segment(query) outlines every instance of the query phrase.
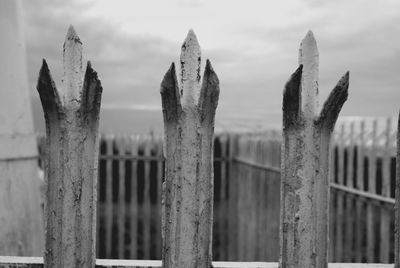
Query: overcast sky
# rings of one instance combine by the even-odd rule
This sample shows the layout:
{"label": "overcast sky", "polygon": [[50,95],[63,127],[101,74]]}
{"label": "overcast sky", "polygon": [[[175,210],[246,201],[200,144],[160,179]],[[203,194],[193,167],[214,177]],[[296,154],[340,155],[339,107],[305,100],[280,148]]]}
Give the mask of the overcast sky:
{"label": "overcast sky", "polygon": [[84,45],[84,57],[92,61],[92,65],[98,72],[104,88],[102,105],[104,109],[121,108],[160,110],[159,84],[172,61],[178,62],[182,43],[189,29],[193,27],[202,48],[203,68],[206,57],[210,59],[220,79],[221,92],[218,113],[223,118],[262,118],[271,115],[281,116],[282,88],[290,75],[298,67],[298,51],[300,42],[308,30],[312,30],[317,40],[320,57],[320,103],[323,103],[329,92],[344,73],[350,71],[349,99],[341,115],[369,115],[380,116],[397,114],[400,104],[400,0],[347,0],[325,1],[307,0],[279,1],[251,0],[243,1],[221,0],[208,1],[192,0],[155,1],[109,0],[24,0],[25,35],[27,42],[29,76],[33,94],[37,100],[37,94],[34,89],[42,58],[46,58],[55,80],[59,84],[62,71],[62,46],[69,23],[74,26]]}

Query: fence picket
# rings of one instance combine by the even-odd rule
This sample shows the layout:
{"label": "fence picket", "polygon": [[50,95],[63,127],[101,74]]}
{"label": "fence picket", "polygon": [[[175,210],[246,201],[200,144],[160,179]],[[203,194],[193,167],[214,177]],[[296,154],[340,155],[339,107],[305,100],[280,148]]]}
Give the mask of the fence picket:
{"label": "fence picket", "polygon": [[158,138],[157,142],[156,151],[156,156],[158,157],[157,164],[157,194],[156,192],[157,202],[156,204],[157,208],[157,214],[155,214],[155,235],[156,239],[157,239],[155,248],[156,254],[160,260],[161,256],[161,205],[162,195],[161,197],[161,192],[164,175],[164,169],[163,164],[164,166],[163,151],[163,142],[162,138]]}
{"label": "fence picket", "polygon": [[[248,172],[247,174],[248,167],[244,165],[239,164],[239,168],[238,191],[238,211],[240,211],[242,215],[238,215],[238,244],[240,245],[240,249],[238,251],[238,258],[241,262],[246,260],[247,244],[246,238],[248,235],[248,228],[244,228],[245,226],[246,219],[248,219],[248,212],[246,206],[247,199],[248,195],[246,194],[247,190],[247,186],[249,181],[248,178]],[[241,137],[239,140],[238,153],[237,155],[242,158],[246,157],[245,137]]]}
{"label": "fence picket", "polygon": [[[371,145],[369,149],[368,168],[368,192],[376,194],[376,155],[377,147],[376,149],[377,137],[377,120],[373,120],[373,126],[371,134]],[[375,225],[375,202],[369,201],[367,204],[367,262],[375,262],[375,229],[374,231]]]}
{"label": "fence picket", "polygon": [[365,148],[365,121],[361,121],[360,126],[360,131],[358,143],[357,148],[357,189],[361,190],[365,190],[364,177],[364,168]]}
{"label": "fence picket", "polygon": [[56,88],[45,60],[44,59],[40,72],[37,86],[46,120],[47,145],[49,150],[46,163],[47,191],[45,210],[46,222],[44,261],[46,267],[94,267],[96,258],[95,254],[96,228],[97,185],[98,135],[99,117],[102,87],[96,73],[88,62],[86,70],[83,69],[82,54],[82,43],[72,26],[70,26],[64,43],[63,58],[63,65],[64,73],[60,89]]}
{"label": "fence picket", "polygon": [[[275,245],[279,244],[280,215],[280,199],[281,192],[274,189],[280,189],[280,179],[281,173],[269,171],[270,177],[272,179],[269,183],[269,194],[270,192],[269,202],[271,205],[271,213],[269,219],[270,236],[264,238],[270,240],[275,241]],[[272,149],[269,157],[270,165],[277,169],[281,169],[281,157],[273,157],[275,154],[279,156],[281,155],[281,144],[280,140],[273,139],[271,142]],[[271,248],[269,258],[270,261],[275,260],[279,258],[279,248],[271,244]]]}
{"label": "fence picket", "polygon": [[[139,217],[138,190],[138,163],[137,159],[133,159],[131,163],[131,188],[130,211],[130,236],[131,240],[130,249],[130,259],[138,259],[138,221]],[[139,141],[137,136],[130,136],[130,148],[132,157],[137,157],[139,148]]]}
{"label": "fence picket", "polygon": [[389,117],[386,122],[386,128],[384,134],[384,143],[382,161],[382,191],[381,191],[383,196],[390,197],[390,191],[391,193],[390,184],[390,171],[391,151],[390,153],[392,141],[391,140],[391,131],[392,127],[391,118]]}
{"label": "fence picket", "polygon": [[[254,189],[256,198],[255,202],[256,212],[256,219],[255,240],[254,245],[256,248],[256,255],[254,260],[261,260],[261,259],[265,260],[262,250],[263,248],[265,251],[265,247],[263,247],[263,238],[259,230],[265,229],[267,227],[261,222],[262,218],[263,205],[262,202],[263,196],[261,190],[263,188],[265,177],[265,171],[261,170],[262,169],[257,169],[257,175],[253,178],[255,181],[255,185]],[[262,141],[261,137],[257,137],[255,143],[256,152],[255,161],[260,164],[262,164]]]}
{"label": "fence picket", "polygon": [[[150,253],[151,249],[150,245],[151,217],[151,211],[150,188],[150,159],[143,159],[144,169],[144,174],[143,181],[144,185],[142,211],[143,215],[142,219],[143,241],[143,259],[150,259]],[[141,143],[143,147],[143,156],[147,157],[151,157],[152,144],[150,139],[142,136],[141,139]]]}
{"label": "fence picket", "polygon": [[335,222],[336,218],[335,211],[336,197],[332,192],[330,195],[329,211],[330,209],[329,220],[329,228],[328,226],[329,232],[329,244],[328,261],[332,263],[335,259],[335,233]]}
{"label": "fence picket", "polygon": [[[355,261],[359,263],[363,261],[364,252],[363,247],[364,230],[363,226],[365,226],[365,219],[363,211],[363,207],[364,203],[363,199],[357,198],[356,201],[356,226],[359,226],[356,228],[355,237],[356,241],[355,242]],[[363,191],[365,190],[364,181],[364,167],[365,137],[364,132],[365,134],[365,121],[361,121],[360,125],[360,129],[358,137],[358,141],[356,145],[357,151],[357,169],[356,188]]]}
{"label": "fence picket", "polygon": [[[105,211],[108,216],[106,219],[106,228],[105,226],[106,232],[106,257],[111,259],[112,243],[112,225],[113,217],[110,215],[113,215],[113,181],[112,164],[112,160],[108,159],[106,163],[106,194]],[[106,151],[107,155],[112,155],[114,150],[113,147],[114,139],[113,135],[108,135],[105,137],[106,147]]]}
{"label": "fence picket", "polygon": [[[125,234],[125,184],[126,186],[125,179],[125,161],[122,157],[118,162],[118,204],[117,208],[118,214],[116,215],[117,219],[118,229],[118,258],[121,259],[127,258],[124,256],[125,250],[125,238],[124,240]],[[125,136],[119,136],[116,140],[116,144],[118,155],[124,157],[126,154],[125,150],[126,148]]]}
{"label": "fence picket", "polygon": [[163,190],[163,267],[210,267],[212,255],[213,199],[213,163],[212,158],[213,150],[215,114],[218,102],[219,92],[219,80],[208,59],[206,63],[202,84],[200,84],[200,72],[201,54],[200,47],[194,32],[190,30],[181,49],[181,85],[178,84],[174,62],[165,75],[160,88],[162,102],[166,148],[166,178]]}
{"label": "fence picket", "polygon": [[[240,216],[238,214],[237,223],[238,221],[237,228],[238,244],[241,245],[240,250],[238,247],[238,260],[239,260],[243,261],[244,259],[243,253],[245,250],[246,244],[245,246],[244,238],[245,234],[245,230],[242,230],[243,222],[243,217],[247,217],[244,205],[245,197],[243,194],[243,190],[246,184],[245,185],[246,181],[245,179],[239,179],[242,178],[246,178],[245,168],[247,168],[244,166],[239,164],[238,167],[238,188],[237,186],[238,192],[237,198],[238,200],[237,204],[238,208],[237,211],[242,211],[244,215]],[[243,142],[244,137],[240,137],[238,140],[238,147],[237,156],[239,157],[243,157],[243,151],[244,147]]]}
{"label": "fence picket", "polygon": [[[353,235],[355,233],[354,226],[354,220],[353,216],[354,211],[353,202],[353,195],[346,194],[345,199],[345,211],[346,209],[345,216],[345,234],[344,238],[345,254],[344,262],[352,262],[354,250],[353,251],[354,246],[354,242]],[[347,138],[348,142],[346,147],[347,157],[347,161],[346,165],[347,169],[346,180],[346,186],[350,188],[354,188],[353,177],[353,171],[354,163],[353,159],[354,155],[353,156],[354,150],[354,122],[351,122],[349,134]]]}
{"label": "fence picket", "polygon": [[[263,175],[259,178],[260,182],[258,190],[259,199],[258,204],[259,202],[259,215],[258,236],[257,234],[258,240],[258,250],[260,251],[259,255],[259,259],[269,261],[268,255],[269,253],[267,233],[269,227],[267,220],[268,204],[268,200],[266,200],[269,196],[267,193],[267,188],[266,186],[269,180],[268,173],[264,171],[259,172]],[[257,146],[260,150],[260,154],[259,163],[263,165],[267,165],[266,160],[267,153],[266,150],[266,143],[265,139],[260,139]]]}
{"label": "fence picket", "polygon": [[354,122],[351,122],[350,127],[350,132],[348,137],[348,141],[349,141],[347,146],[347,174],[346,178],[347,178],[346,182],[348,187],[353,188],[354,188],[354,176],[353,172],[354,166],[354,157],[355,135],[354,131],[355,126]]}
{"label": "fence picket", "polygon": [[[286,228],[280,228],[281,245],[280,250],[280,266],[285,267],[307,267],[311,268],[326,267],[328,262],[328,219],[329,191],[330,187],[329,180],[329,156],[331,135],[343,104],[347,100],[349,80],[348,72],[341,78],[326,100],[320,113],[318,115],[318,73],[319,59],[316,41],[310,30],[301,43],[299,53],[299,67],[285,85],[283,97],[283,129],[281,191],[281,224]],[[296,200],[297,205],[293,206],[293,199]]]}
{"label": "fence picket", "polygon": [[[253,245],[255,246],[255,250],[252,251],[252,255],[250,256],[249,260],[259,260],[260,251],[259,250],[259,235],[258,233],[259,227],[260,201],[259,203],[260,198],[258,189],[260,188],[260,182],[262,178],[262,170],[258,169],[253,169],[253,174],[251,178],[252,185],[251,188],[251,192],[255,194],[252,195],[252,199],[249,205],[249,209],[252,210],[252,217],[254,221],[253,226],[254,230],[251,230],[253,239]],[[260,137],[255,137],[253,140],[253,147],[252,158],[256,163],[260,163],[259,160],[260,151],[259,150],[259,141]]]}
{"label": "fence picket", "polygon": [[[257,243],[257,217],[258,205],[257,207],[258,199],[257,183],[259,180],[259,169],[248,168],[250,172],[249,177],[250,186],[249,188],[251,193],[255,193],[251,195],[248,194],[249,198],[249,203],[248,201],[247,208],[250,213],[250,217],[251,223],[249,227],[248,254],[247,261],[257,260],[257,250],[252,250],[250,245],[253,243]],[[257,158],[256,137],[254,137],[251,142],[252,142],[251,150],[249,152],[248,159],[257,162]],[[254,205],[254,210],[253,208]]]}
{"label": "fence picket", "polygon": [[[384,134],[384,145],[382,149],[382,165],[381,169],[382,175],[381,194],[386,197],[390,197],[390,165],[391,157],[390,153],[391,137],[391,120],[389,117],[386,122],[386,128]],[[382,263],[389,263],[390,245],[390,211],[387,204],[381,204],[380,215],[380,256],[379,261]]]}
{"label": "fence picket", "polygon": [[[329,196],[330,194],[329,203],[329,224],[328,228],[329,232],[329,246],[328,261],[331,262],[335,259],[335,232],[336,210],[336,193],[332,191],[332,187],[330,190]],[[329,162],[330,168],[329,179],[330,183],[335,183],[336,170],[335,165],[335,147],[334,143],[335,139],[335,133],[334,132],[333,137],[331,143],[330,160],[330,164]]]}
{"label": "fence picket", "polygon": [[228,139],[226,134],[222,134],[224,135],[220,135],[220,140],[219,138],[221,149],[221,153],[219,162],[221,171],[220,176],[220,201],[219,199],[220,205],[219,221],[220,249],[220,260],[227,260],[227,227],[226,222],[227,200],[226,192],[227,184],[226,162],[225,160],[227,157],[227,143]]}
{"label": "fence picket", "polygon": [[228,227],[229,231],[228,236],[228,261],[236,260],[238,256],[238,206],[238,182],[239,178],[240,166],[232,160],[237,157],[239,148],[238,141],[238,134],[230,134],[229,139],[229,189],[228,191],[229,195],[228,212],[229,210],[228,219]]}
{"label": "fence picket", "polygon": [[[213,209],[213,217],[214,219],[212,228],[213,230],[212,238],[213,236],[212,247],[213,249],[217,248],[221,248],[221,223],[220,221],[222,212],[221,211],[221,202],[220,198],[221,190],[221,165],[215,160],[220,157],[222,153],[221,150],[221,137],[216,137],[214,141],[213,164],[214,162],[214,189],[213,198],[214,202]],[[221,251],[212,250],[213,259],[219,259],[221,256]]]}
{"label": "fence picket", "polygon": [[[335,244],[336,242],[335,249],[335,260],[340,262],[344,260],[343,255],[344,239],[343,235],[344,217],[343,208],[344,210],[344,193],[340,191],[335,192],[337,204],[336,213],[336,235]],[[340,132],[337,147],[337,164],[338,168],[337,173],[337,182],[340,186],[344,184],[344,161],[345,139],[345,126],[343,123],[340,128]]]}
{"label": "fence picket", "polygon": [[376,193],[376,167],[377,139],[377,122],[376,118],[373,122],[373,127],[371,135],[371,144],[369,154],[369,168],[368,175],[369,173],[368,186],[368,191],[372,193]]}

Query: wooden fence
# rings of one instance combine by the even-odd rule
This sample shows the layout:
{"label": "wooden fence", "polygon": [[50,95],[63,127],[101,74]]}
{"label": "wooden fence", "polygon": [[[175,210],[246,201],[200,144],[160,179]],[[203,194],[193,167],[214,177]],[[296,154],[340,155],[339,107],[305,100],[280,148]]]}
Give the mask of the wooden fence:
{"label": "wooden fence", "polygon": [[164,171],[164,160],[162,154],[162,144],[161,139],[150,136],[118,136],[106,135],[101,138],[99,162],[98,223],[97,227],[98,241],[105,241],[98,243],[97,255],[101,258],[160,259],[161,255],[161,187]]}
{"label": "wooden fence", "polygon": [[[366,262],[392,263],[394,256],[393,246],[394,220],[393,214],[395,171],[395,132],[390,119],[383,120],[389,126],[383,126],[382,121],[365,121],[340,124],[336,129],[333,143],[330,214],[330,261],[339,262]],[[277,261],[280,252],[276,246],[279,242],[280,164],[281,136],[280,132],[265,132],[254,134],[231,134],[223,133],[216,135],[214,157],[214,209],[213,254],[214,260],[241,261]],[[151,259],[156,260],[161,258],[161,185],[164,174],[164,161],[162,153],[162,138],[152,135],[110,135],[101,136],[99,162],[98,193],[97,256],[101,258],[126,259]],[[374,191],[370,190],[369,174],[376,174],[370,178],[375,181]],[[43,138],[39,138],[39,144],[43,144]],[[40,147],[39,152],[45,151]]]}
{"label": "wooden fence", "polygon": [[[215,260],[249,261],[266,260],[277,260],[278,249],[273,241],[278,241],[279,215],[279,199],[280,143],[278,139],[273,140],[245,135],[241,136],[230,136],[222,134],[215,137],[214,168],[214,206],[213,255]],[[164,173],[162,151],[162,142],[160,138],[149,136],[119,136],[105,135],[101,140],[99,162],[98,225],[97,223],[98,254],[99,258],[160,259],[161,255],[161,193],[160,189]],[[264,164],[270,165],[266,171]],[[260,229],[266,233],[258,233]]]}
{"label": "wooden fence", "polygon": [[389,119],[355,122],[339,125],[335,137],[334,154],[332,158],[331,199],[331,212],[330,225],[335,227],[330,229],[330,235],[332,239],[330,254],[331,258],[336,261],[355,262],[369,262],[392,263],[394,259],[394,215],[396,168],[395,154],[396,150],[396,131],[390,117]]}
{"label": "wooden fence", "polygon": [[[147,260],[160,257],[161,233],[163,228],[163,266],[206,267],[211,266],[211,227],[214,223],[214,259],[262,260],[263,262],[213,262],[213,267],[278,267],[277,263],[264,262],[271,259],[275,261],[279,250],[281,267],[327,267],[328,245],[327,218],[330,182],[333,190],[331,206],[331,256],[334,260],[388,262],[391,258],[392,216],[384,209],[378,211],[376,202],[393,204],[392,170],[388,171],[392,164],[390,127],[386,128],[383,150],[377,138],[377,123],[373,124],[370,144],[364,142],[365,134],[361,130],[361,144],[356,142],[355,127],[351,124],[348,142],[344,137],[346,132],[343,127],[333,151],[333,157],[329,158],[331,132],[347,95],[349,75],[345,74],[331,93],[318,116],[318,50],[312,32],[307,34],[301,45],[298,68],[285,85],[283,107],[283,145],[274,133],[249,134],[245,135],[219,134],[215,141],[215,183],[213,179],[212,147],[214,115],[219,92],[218,79],[207,59],[203,83],[200,87],[200,50],[194,33],[190,32],[182,48],[181,61],[183,90],[179,91],[173,63],[165,76],[161,88],[167,145],[163,146],[160,138],[152,136],[104,136],[98,153],[98,123],[102,88],[96,73],[89,62],[85,72],[82,67],[82,43],[71,25],[64,46],[64,75],[62,91],[57,90],[44,60],[37,85],[43,106],[46,122],[46,149],[43,144],[39,151],[46,151],[46,197],[45,208],[46,242],[44,258],[0,257],[0,267],[44,267],[77,267],[160,267],[162,262]],[[365,265],[359,264],[332,264],[328,267],[391,267],[383,264]],[[95,249],[101,257],[137,259],[133,260],[116,260],[96,259]],[[161,191],[163,196],[162,221],[160,215]],[[167,152],[166,165],[162,157],[164,148]],[[212,196],[215,200],[213,220]],[[164,185],[164,164],[167,178]],[[196,89],[201,95],[196,101]],[[100,175],[96,178],[98,164]],[[355,247],[364,248],[359,253]],[[214,189],[215,195],[210,194],[210,189]],[[302,91],[305,96],[302,107]]]}
{"label": "wooden fence", "polygon": [[[216,135],[214,143],[214,205],[213,256],[214,260],[243,261],[276,261],[279,253],[277,249],[279,222],[280,146],[280,135],[277,131],[256,134],[230,135],[225,133]],[[152,135],[122,135],[104,134],[100,138],[97,219],[97,257],[102,258],[125,259],[151,259],[156,260],[161,258],[161,184],[164,177],[164,160],[162,150],[162,138]],[[38,137],[40,159],[44,159],[44,135]],[[42,170],[44,161],[38,160]]]}
{"label": "wooden fence", "polygon": [[[394,256],[393,246],[394,220],[393,214],[395,170],[395,132],[392,127],[383,127],[381,121],[348,123],[337,126],[333,143],[330,214],[330,262],[351,262],[392,263]],[[281,133],[276,131],[253,134],[248,133],[238,134],[221,133],[216,135],[214,151],[214,209],[213,256],[215,261],[277,261],[279,254],[279,226]],[[98,186],[97,254],[98,258],[113,259],[148,259],[159,260],[161,256],[161,193],[160,189],[164,172],[164,160],[162,154],[162,138],[152,135],[118,135],[106,134],[101,136],[100,146]],[[369,174],[375,174],[375,192],[368,191]],[[43,152],[44,139],[42,135],[39,139],[39,152]],[[384,185],[383,180],[390,176],[389,189],[383,190]],[[383,122],[391,123],[390,119]]]}

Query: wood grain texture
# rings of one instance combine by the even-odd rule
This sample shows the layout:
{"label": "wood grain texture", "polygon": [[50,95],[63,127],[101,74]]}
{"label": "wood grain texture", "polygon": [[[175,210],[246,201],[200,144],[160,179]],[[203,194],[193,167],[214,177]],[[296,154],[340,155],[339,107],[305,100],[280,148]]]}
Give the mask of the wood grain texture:
{"label": "wood grain texture", "polygon": [[64,70],[63,91],[59,94],[52,79],[45,60],[40,73],[37,89],[41,99],[46,122],[47,154],[46,177],[47,177],[45,213],[46,236],[45,241],[45,267],[94,267],[95,263],[96,204],[97,196],[96,186],[97,182],[98,140],[98,130],[100,103],[102,88],[96,72],[92,68],[89,61],[85,73],[82,69],[80,41],[71,25],[68,31],[64,47]]}
{"label": "wood grain texture", "polygon": [[[337,118],[343,104],[347,98],[349,74],[344,75],[333,90],[325,103],[319,116],[314,114],[318,107],[318,53],[315,40],[310,31],[302,42],[300,50],[299,63],[303,65],[290,78],[285,87],[283,100],[283,128],[282,159],[281,187],[280,266],[286,268],[308,267],[313,268],[326,268],[328,263],[328,222],[330,147],[331,134]],[[302,107],[302,111],[297,111],[297,107]],[[301,78],[300,83],[298,78],[299,74]]]}
{"label": "wood grain texture", "polygon": [[165,184],[163,188],[163,267],[209,267],[211,263],[211,250],[213,207],[213,141],[215,112],[218,100],[219,90],[219,81],[208,60],[206,64],[203,81],[200,88],[200,77],[199,68],[193,68],[200,62],[198,42],[191,30],[182,47],[181,61],[182,65],[182,88],[179,92],[175,71],[173,63],[166,74],[161,85],[161,95],[163,108],[164,122],[166,167]]}

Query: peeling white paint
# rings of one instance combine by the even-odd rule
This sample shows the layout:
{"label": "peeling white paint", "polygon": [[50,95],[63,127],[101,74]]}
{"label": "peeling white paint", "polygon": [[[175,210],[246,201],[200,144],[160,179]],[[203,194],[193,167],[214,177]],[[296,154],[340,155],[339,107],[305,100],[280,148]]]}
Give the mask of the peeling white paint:
{"label": "peeling white paint", "polygon": [[302,93],[302,102],[303,112],[306,118],[313,118],[317,114],[318,110],[318,86],[319,64],[319,55],[316,41],[312,32],[313,31],[308,31],[304,39],[302,40],[299,51],[299,64],[303,64],[303,72],[301,85]]}
{"label": "peeling white paint", "polygon": [[180,58],[181,64],[181,82],[180,87],[181,99],[181,103],[182,107],[193,107],[197,105],[200,93],[200,82],[201,50],[196,36],[192,28],[188,33],[188,34],[182,46]]}
{"label": "peeling white paint", "polygon": [[[64,69],[62,81],[62,85],[59,93],[61,97],[62,101],[64,105],[78,106],[80,102],[84,74],[82,60],[82,43],[79,38],[75,30],[72,25],[70,25],[65,40],[64,44],[63,59],[63,67]],[[70,101],[75,100],[77,101]]]}

